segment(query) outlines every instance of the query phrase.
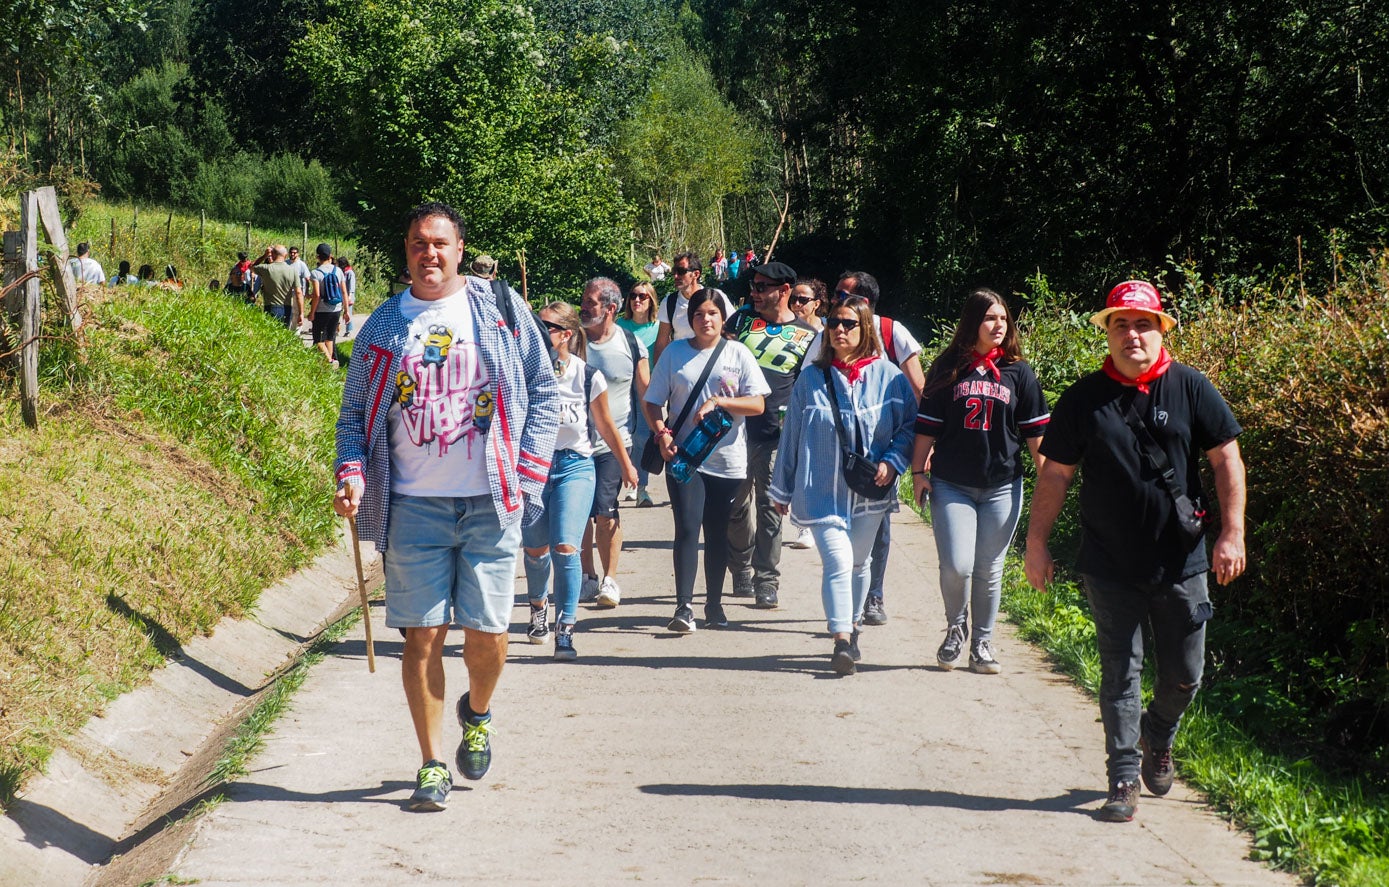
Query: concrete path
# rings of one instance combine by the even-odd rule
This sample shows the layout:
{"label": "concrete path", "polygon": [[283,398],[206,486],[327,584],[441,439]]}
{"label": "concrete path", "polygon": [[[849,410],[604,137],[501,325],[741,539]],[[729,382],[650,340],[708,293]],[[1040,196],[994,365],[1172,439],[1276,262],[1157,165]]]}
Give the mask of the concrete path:
{"label": "concrete path", "polygon": [[[551,662],[550,648],[525,643],[522,606],[516,610],[510,659],[494,707],[497,728],[492,771],[479,783],[458,782],[446,812],[419,815],[404,808],[419,761],[398,678],[399,637],[383,629],[376,608],[378,672],[368,675],[360,632],[316,667],[243,781],[228,787],[225,801],[202,820],[171,868],[171,882],[223,885],[619,882],[769,884],[856,882],[935,885],[1296,884],[1246,859],[1248,844],[1179,784],[1164,800],[1144,796],[1134,824],[1105,824],[1092,817],[1104,797],[1103,744],[1095,706],[1004,626],[999,641],[1000,677],[936,670],[933,653],[942,636],[935,553],[929,530],[909,512],[897,515],[887,600],[891,623],[864,631],[859,675],[833,677],[819,596],[819,562],[815,551],[784,550],[781,609],[759,612],[732,598],[732,629],[675,636],[664,630],[672,609],[669,508],[635,509],[623,503],[627,543],[618,576],[626,596],[617,610],[581,609],[577,664]],[[465,686],[457,642],[451,640],[447,661],[450,701]],[[461,730],[450,720],[445,740],[456,744]]]}

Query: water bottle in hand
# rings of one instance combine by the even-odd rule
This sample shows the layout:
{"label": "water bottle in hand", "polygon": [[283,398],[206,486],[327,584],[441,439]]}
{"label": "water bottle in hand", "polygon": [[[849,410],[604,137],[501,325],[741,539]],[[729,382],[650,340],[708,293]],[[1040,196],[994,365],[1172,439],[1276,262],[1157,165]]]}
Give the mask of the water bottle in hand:
{"label": "water bottle in hand", "polygon": [[714,448],[733,426],[732,416],[721,407],[716,407],[699,422],[668,466],[669,475],[680,483],[688,482],[698,468]]}

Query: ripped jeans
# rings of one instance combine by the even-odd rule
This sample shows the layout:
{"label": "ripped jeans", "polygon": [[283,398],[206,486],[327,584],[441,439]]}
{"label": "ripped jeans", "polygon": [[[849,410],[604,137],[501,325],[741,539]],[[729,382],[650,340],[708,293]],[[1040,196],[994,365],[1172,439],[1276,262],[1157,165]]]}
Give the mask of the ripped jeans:
{"label": "ripped jeans", "polygon": [[[1105,735],[1108,777],[1111,783],[1138,780],[1141,758],[1139,743],[1141,731],[1145,731],[1151,748],[1158,749],[1171,747],[1183,715],[1199,690],[1204,664],[1205,621],[1211,616],[1206,574],[1201,573],[1171,585],[1122,582],[1085,575],[1083,579],[1096,630],[1101,669],[1099,703]],[[1150,624],[1156,675],[1152,700],[1145,711],[1142,705],[1141,676],[1144,657],[1143,623]]]}

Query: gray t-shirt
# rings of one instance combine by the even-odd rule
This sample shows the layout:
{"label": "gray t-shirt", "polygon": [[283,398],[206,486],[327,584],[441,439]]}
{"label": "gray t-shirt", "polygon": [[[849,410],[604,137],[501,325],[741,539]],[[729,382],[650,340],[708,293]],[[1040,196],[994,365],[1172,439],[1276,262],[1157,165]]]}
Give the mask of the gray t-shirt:
{"label": "gray t-shirt", "polygon": [[[590,341],[587,345],[588,363],[602,373],[608,383],[608,404],[610,412],[625,445],[630,447],[631,441],[629,422],[633,407],[632,400],[632,381],[634,370],[628,338],[631,334],[619,327],[614,326],[612,333],[604,343]],[[647,350],[644,344],[634,336],[639,360],[647,359]],[[605,453],[611,450],[601,438],[595,446],[595,453]]]}

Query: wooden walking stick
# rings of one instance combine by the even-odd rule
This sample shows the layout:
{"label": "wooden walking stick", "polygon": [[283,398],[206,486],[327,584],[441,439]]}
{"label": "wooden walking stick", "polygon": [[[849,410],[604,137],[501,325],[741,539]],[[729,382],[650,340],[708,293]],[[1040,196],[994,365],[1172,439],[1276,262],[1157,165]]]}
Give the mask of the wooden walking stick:
{"label": "wooden walking stick", "polygon": [[370,611],[361,554],[359,536],[355,516],[348,516],[348,521],[352,540],[358,585],[359,597],[364,623],[368,666],[371,673],[375,673],[374,644]]}

